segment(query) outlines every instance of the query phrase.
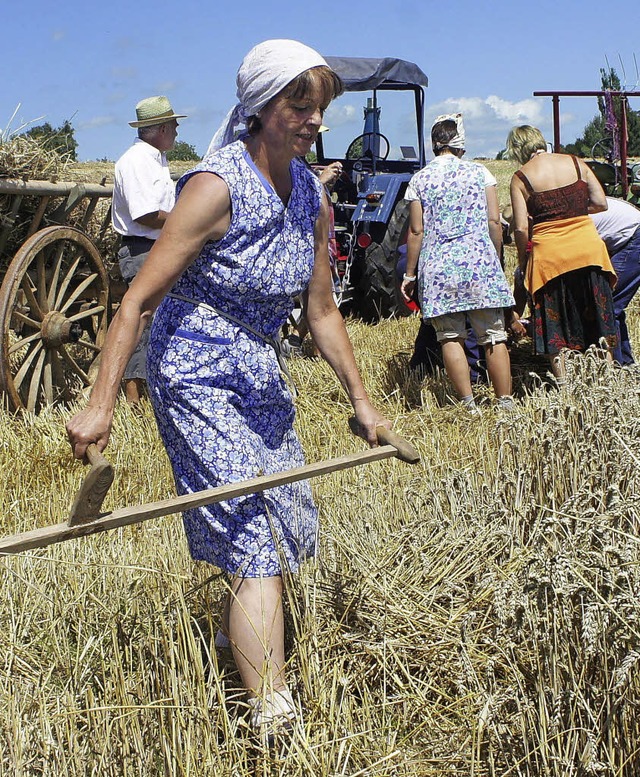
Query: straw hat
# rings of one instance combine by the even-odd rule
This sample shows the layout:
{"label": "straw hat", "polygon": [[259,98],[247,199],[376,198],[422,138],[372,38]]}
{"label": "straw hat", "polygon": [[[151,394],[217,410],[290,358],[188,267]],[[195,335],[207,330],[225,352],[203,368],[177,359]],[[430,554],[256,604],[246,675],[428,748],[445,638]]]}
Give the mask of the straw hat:
{"label": "straw hat", "polygon": [[179,115],[174,113],[170,103],[166,96],[154,96],[142,100],[136,106],[137,121],[129,122],[130,126],[135,128],[152,126],[176,119],[187,117],[184,115]]}

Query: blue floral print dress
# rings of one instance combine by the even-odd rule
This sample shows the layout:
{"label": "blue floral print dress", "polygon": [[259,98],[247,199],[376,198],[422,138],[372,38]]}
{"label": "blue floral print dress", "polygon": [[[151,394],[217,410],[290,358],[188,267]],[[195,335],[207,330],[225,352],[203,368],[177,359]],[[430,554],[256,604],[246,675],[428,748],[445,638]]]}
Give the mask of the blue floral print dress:
{"label": "blue floral print dress", "polygon": [[[292,191],[286,206],[255,166],[241,140],[210,155],[179,181],[177,193],[192,175],[202,171],[217,174],[228,186],[231,202],[231,222],[223,239],[207,243],[159,306],[153,320],[148,353],[148,378],[150,393],[159,429],[171,462],[179,495],[304,465],[303,451],[293,430],[294,410],[291,394],[281,374],[274,348],[262,338],[275,338],[293,307],[293,298],[308,286],[314,263],[314,227],[321,203],[321,186],[315,175],[298,159],[291,161]],[[246,577],[275,576],[285,570],[296,571],[301,561],[315,552],[317,516],[308,482],[299,482],[185,512],[183,518],[191,555],[231,573]]]}
{"label": "blue floral print dress", "polygon": [[423,210],[424,236],[418,266],[418,282],[420,306],[424,319],[455,312],[514,306],[514,301],[488,230],[486,194],[487,172],[480,164],[463,161],[453,155],[445,154],[433,160],[412,177],[405,196],[406,200],[420,200]]}

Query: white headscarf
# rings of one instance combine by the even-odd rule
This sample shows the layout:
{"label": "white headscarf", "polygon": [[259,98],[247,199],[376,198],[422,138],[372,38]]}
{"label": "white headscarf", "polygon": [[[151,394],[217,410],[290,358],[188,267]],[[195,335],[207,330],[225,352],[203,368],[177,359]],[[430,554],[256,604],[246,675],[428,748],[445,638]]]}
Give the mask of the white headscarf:
{"label": "white headscarf", "polygon": [[262,108],[275,96],[300,74],[311,68],[328,65],[323,57],[314,50],[298,41],[283,39],[273,39],[256,45],[245,57],[238,71],[236,80],[238,103],[230,110],[221,126],[214,134],[206,155],[234,141],[237,129]]}
{"label": "white headscarf", "polygon": [[466,137],[461,113],[457,113],[455,114],[448,114],[437,116],[433,123],[432,127],[441,122],[448,120],[454,121],[456,123],[457,131],[455,136],[445,144],[450,147],[464,150],[466,147]]}

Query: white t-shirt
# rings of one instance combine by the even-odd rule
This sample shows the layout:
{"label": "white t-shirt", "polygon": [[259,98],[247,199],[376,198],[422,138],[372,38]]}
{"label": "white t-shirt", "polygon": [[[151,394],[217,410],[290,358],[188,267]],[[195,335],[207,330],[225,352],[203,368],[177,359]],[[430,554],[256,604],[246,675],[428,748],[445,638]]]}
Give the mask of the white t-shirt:
{"label": "white t-shirt", "polygon": [[[481,167],[485,178],[485,188],[489,186],[497,186],[497,180],[485,166],[478,163],[474,163]],[[416,200],[420,199],[410,182],[405,193],[404,198],[408,201]],[[429,164],[444,164],[451,155],[447,154],[441,154],[433,159]]]}
{"label": "white t-shirt", "polygon": [[610,256],[622,249],[640,226],[640,211],[632,204],[617,198],[607,197],[608,210],[590,215],[601,238],[605,243]]}
{"label": "white t-shirt", "polygon": [[175,183],[171,178],[166,155],[141,139],[137,138],[134,143],[120,158],[115,165],[114,186],[112,205],[112,222],[114,230],[122,235],[147,237],[154,240],[159,237],[161,230],[147,227],[135,220],[147,214],[159,211],[171,211],[175,203]]}

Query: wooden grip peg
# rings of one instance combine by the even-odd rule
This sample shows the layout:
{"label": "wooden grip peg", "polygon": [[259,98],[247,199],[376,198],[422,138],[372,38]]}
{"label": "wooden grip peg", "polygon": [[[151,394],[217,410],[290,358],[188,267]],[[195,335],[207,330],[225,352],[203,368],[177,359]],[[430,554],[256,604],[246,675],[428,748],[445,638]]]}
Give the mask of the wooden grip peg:
{"label": "wooden grip peg", "polygon": [[396,457],[407,463],[414,464],[421,459],[416,449],[405,439],[396,433],[382,426],[376,426],[376,433],[379,445],[390,445],[397,449]]}
{"label": "wooden grip peg", "polygon": [[67,523],[72,527],[92,520],[98,517],[104,499],[114,479],[114,470],[110,462],[104,457],[95,444],[91,444],[87,448],[86,454],[91,467],[79,490],[72,506]]}
{"label": "wooden grip peg", "polygon": [[[396,433],[380,425],[376,427],[376,432],[378,443],[382,446],[387,445],[395,448],[395,456],[404,462],[413,464],[417,463],[420,459],[418,452],[408,441]],[[349,426],[354,434],[361,436],[361,427],[356,418],[353,416],[349,418]]]}

